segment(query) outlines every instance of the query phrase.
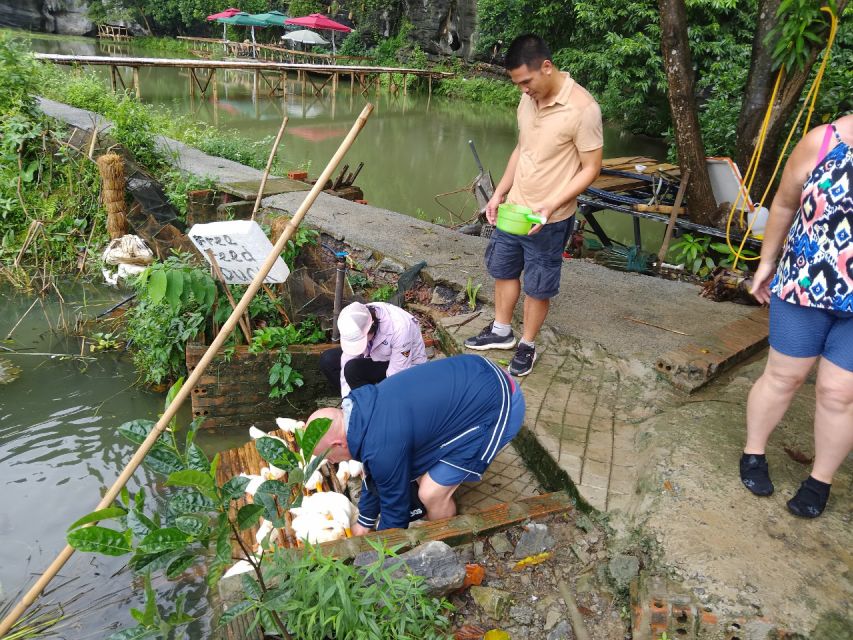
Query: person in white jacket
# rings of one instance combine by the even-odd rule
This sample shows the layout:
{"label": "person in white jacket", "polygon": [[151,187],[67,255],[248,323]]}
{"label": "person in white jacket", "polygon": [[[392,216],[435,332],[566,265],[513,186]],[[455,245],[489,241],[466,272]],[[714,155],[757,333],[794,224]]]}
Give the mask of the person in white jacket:
{"label": "person in white jacket", "polygon": [[340,388],[341,397],[346,397],[351,390],[367,384],[376,384],[396,373],[427,361],[426,353],[419,322],[410,314],[397,306],[382,302],[366,303],[354,302],[340,311],[337,323],[340,334],[340,347],[328,350],[321,355],[319,366],[333,388]]}

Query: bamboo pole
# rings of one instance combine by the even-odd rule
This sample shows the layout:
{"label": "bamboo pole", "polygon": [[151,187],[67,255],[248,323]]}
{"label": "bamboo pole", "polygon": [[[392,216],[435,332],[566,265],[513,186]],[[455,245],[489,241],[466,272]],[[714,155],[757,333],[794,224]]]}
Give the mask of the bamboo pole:
{"label": "bamboo pole", "polygon": [[[95,508],[99,510],[110,506],[189,395],[208,366],[236,326],[239,318],[244,313],[289,240],[316,199],[325,184],[364,126],[373,109],[373,104],[367,104],[364,108],[344,140],[291,220],[233,311],[179,391],[120,475]],[[66,545],[56,558],[31,588],[0,623],[0,638],[2,638],[57,574],[75,551],[70,545]]]}
{"label": "bamboo pole", "polygon": [[266,165],[261,179],[259,188],[252,212],[251,219],[253,221],[258,210],[263,197],[263,193],[275,156],[288,121],[288,117],[286,114],[283,119],[279,130],[275,139]]}
{"label": "bamboo pole", "polygon": [[685,169],[680,179],[680,184],[665,232],[661,246],[658,253],[658,258],[659,262],[663,262],[668,251],[676,219],[679,213],[682,201],[685,194],[688,181],[690,177],[690,169]]}

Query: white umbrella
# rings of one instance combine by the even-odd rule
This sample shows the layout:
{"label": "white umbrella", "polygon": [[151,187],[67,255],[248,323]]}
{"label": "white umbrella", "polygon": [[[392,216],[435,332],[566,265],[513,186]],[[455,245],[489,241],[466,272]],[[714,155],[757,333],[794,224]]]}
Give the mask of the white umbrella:
{"label": "white umbrella", "polygon": [[305,29],[299,30],[288,33],[281,38],[284,39],[307,44],[328,44],[329,42],[316,33],[310,30]]}

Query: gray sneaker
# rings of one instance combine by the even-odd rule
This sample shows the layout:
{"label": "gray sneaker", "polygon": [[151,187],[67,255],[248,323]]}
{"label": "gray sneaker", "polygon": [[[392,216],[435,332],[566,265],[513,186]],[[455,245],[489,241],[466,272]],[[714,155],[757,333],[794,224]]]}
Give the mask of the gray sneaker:
{"label": "gray sneaker", "polygon": [[529,345],[524,343],[520,343],[515,355],[511,361],[508,370],[511,375],[516,376],[524,376],[530,373],[537,358],[535,347]]}
{"label": "gray sneaker", "polygon": [[500,336],[492,332],[493,324],[492,322],[477,335],[469,338],[464,341],[464,346],[469,349],[476,350],[505,349],[510,349],[515,346],[516,340],[512,331],[506,336]]}

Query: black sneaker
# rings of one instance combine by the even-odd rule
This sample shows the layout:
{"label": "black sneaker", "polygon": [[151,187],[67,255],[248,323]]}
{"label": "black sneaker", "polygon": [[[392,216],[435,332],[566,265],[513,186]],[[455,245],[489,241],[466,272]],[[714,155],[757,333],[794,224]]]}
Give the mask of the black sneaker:
{"label": "black sneaker", "polygon": [[821,515],[825,508],[829,497],[830,489],[830,485],[814,480],[811,476],[802,482],[800,488],[792,499],[787,502],[787,506],[790,512],[797,516],[805,518],[815,518]]}
{"label": "black sneaker", "polygon": [[764,455],[759,456],[757,455],[743,453],[740,462],[740,475],[743,485],[754,494],[760,496],[769,496],[774,492],[774,487],[770,478],[768,464]]}
{"label": "black sneaker", "polygon": [[508,368],[510,374],[516,376],[524,376],[530,373],[537,358],[535,347],[524,343],[520,343]]}
{"label": "black sneaker", "polygon": [[516,342],[514,335],[512,331],[506,336],[500,336],[492,332],[493,323],[491,323],[486,327],[477,335],[469,338],[464,341],[464,346],[469,349],[478,350],[503,349],[510,349],[515,346]]}

